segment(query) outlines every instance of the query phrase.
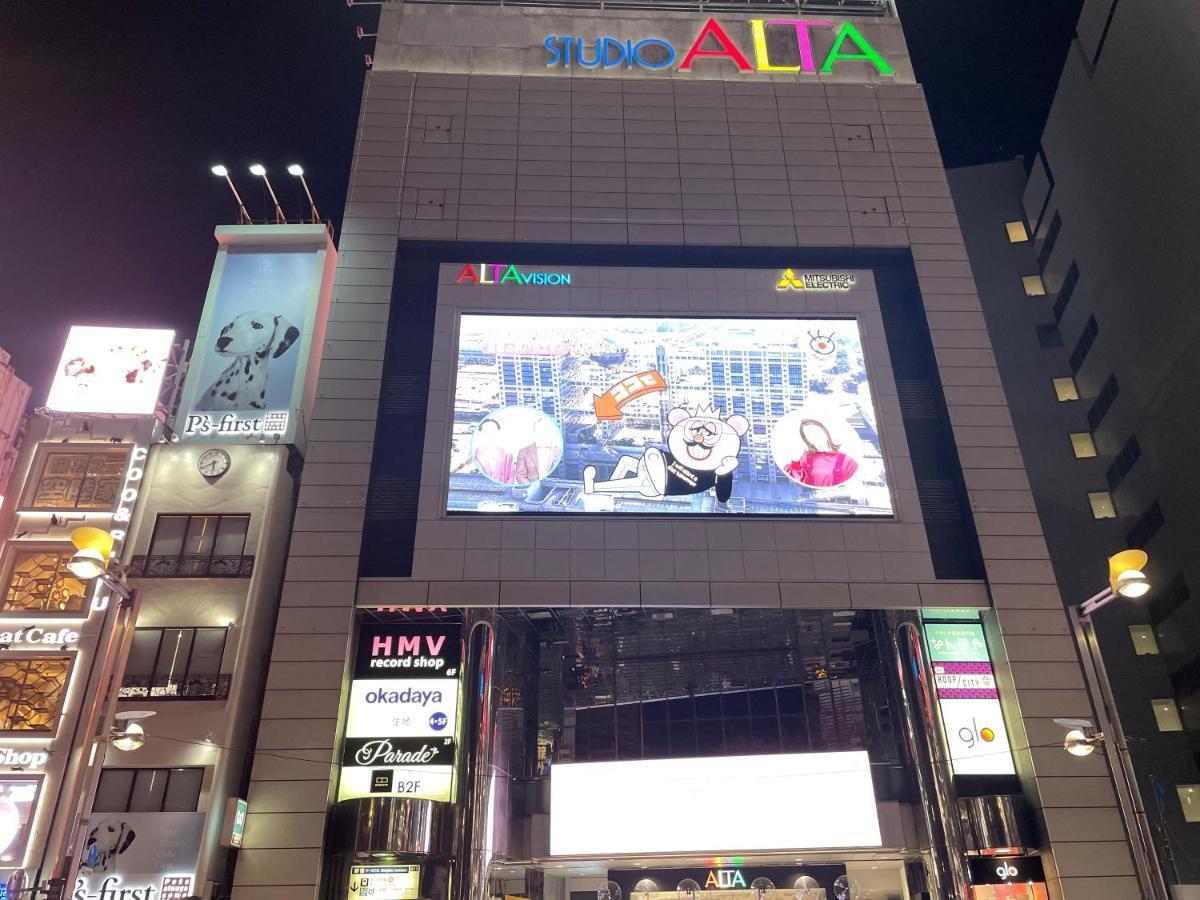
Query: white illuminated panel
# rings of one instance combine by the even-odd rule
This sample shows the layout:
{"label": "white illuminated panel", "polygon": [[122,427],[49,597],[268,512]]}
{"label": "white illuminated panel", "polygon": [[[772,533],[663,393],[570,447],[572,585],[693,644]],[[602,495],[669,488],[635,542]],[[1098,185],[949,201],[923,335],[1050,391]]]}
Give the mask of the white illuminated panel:
{"label": "white illuminated panel", "polygon": [[46,402],[46,408],[60,412],[118,415],[148,415],[154,413],[174,334],[169,330],[81,326],[72,326]]}
{"label": "white illuminated panel", "polygon": [[456,732],[456,719],[458,699],[457,681],[451,679],[371,679],[352,682],[346,732],[346,737],[426,737],[453,736]]}
{"label": "white illuminated panel", "polygon": [[766,755],[553,765],[551,772],[551,855],[574,855],[661,852],[728,852],[880,846],[882,842],[867,752],[846,752]]}

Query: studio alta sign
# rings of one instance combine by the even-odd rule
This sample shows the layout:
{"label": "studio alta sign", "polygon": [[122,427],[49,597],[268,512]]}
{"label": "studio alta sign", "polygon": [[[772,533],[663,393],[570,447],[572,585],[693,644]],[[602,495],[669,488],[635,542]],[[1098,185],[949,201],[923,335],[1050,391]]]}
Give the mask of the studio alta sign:
{"label": "studio alta sign", "polygon": [[[751,19],[736,26],[749,26],[749,34],[740,36],[740,46],[730,32],[734,25],[722,25],[716,18],[708,18],[689,47],[682,52],[664,37],[650,36],[637,40],[605,36],[591,39],[574,36],[547,36],[543,43],[548,54],[547,67],[596,69],[639,68],[652,71],[689,73],[698,65],[732,65],[739,72],[765,74],[830,74],[841,63],[867,63],[881,76],[894,76],[894,68],[868,41],[852,23],[810,19]],[[813,41],[814,33],[836,29],[831,47],[818,64]],[[751,54],[743,51],[748,36]]]}

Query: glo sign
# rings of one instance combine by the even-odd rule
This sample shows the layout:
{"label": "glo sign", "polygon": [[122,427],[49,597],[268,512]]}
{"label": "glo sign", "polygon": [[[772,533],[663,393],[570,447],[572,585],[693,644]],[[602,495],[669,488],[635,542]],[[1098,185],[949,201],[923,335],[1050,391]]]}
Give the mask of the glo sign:
{"label": "glo sign", "polygon": [[[807,19],[748,19],[753,62],[716,18],[708,18],[687,50],[682,53],[668,40],[655,35],[634,41],[605,36],[590,40],[575,36],[547,36],[543,43],[548,54],[547,67],[596,69],[639,68],[654,71],[691,72],[696,64],[724,63],[733,65],[738,72],[772,74],[830,74],[840,62],[864,62],[873,66],[881,76],[895,75],[893,68],[852,23]],[[795,58],[784,65],[780,59],[772,60],[768,45],[768,35],[780,32],[795,41]],[[818,65],[813,45],[813,29],[829,29],[837,27],[831,48]]]}

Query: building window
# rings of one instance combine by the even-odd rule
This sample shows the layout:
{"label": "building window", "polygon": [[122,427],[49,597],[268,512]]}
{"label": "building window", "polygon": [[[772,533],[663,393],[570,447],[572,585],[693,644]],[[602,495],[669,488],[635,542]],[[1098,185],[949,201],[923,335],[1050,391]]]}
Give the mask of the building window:
{"label": "building window", "polygon": [[1024,222],[1020,220],[1006,222],[1005,227],[1007,232],[1008,240],[1012,243],[1026,242],[1029,238],[1028,231]]}
{"label": "building window", "polygon": [[43,549],[39,550],[18,550],[13,553],[3,608],[3,612],[45,612],[82,613],[85,603],[86,585],[66,568],[72,553],[63,551]]}
{"label": "building window", "polygon": [[1075,457],[1080,459],[1097,457],[1097,453],[1092,436],[1089,432],[1070,433],[1070,438]]}
{"label": "building window", "polygon": [[1046,349],[1063,347],[1063,342],[1060,330],[1056,324],[1039,324],[1035,326],[1039,346]]}
{"label": "building window", "polygon": [[1088,493],[1088,498],[1094,519],[1103,519],[1116,518],[1116,514],[1111,495],[1109,492],[1105,491]]}
{"label": "building window", "polygon": [[1078,341],[1071,354],[1069,362],[1073,372],[1078,372],[1092,347],[1098,334],[1098,324],[1094,316],[1090,316],[1085,325]]}
{"label": "building window", "polygon": [[93,812],[115,813],[172,812],[196,812],[204,773],[203,767],[188,768],[104,768],[101,773],[93,806]]}
{"label": "building window", "polygon": [[1044,271],[1058,239],[1062,225],[1062,219],[1059,212],[1055,212],[1049,225],[1038,254],[1039,269]]}
{"label": "building window", "polygon": [[1043,296],[1047,293],[1042,278],[1040,274],[1033,275],[1027,275],[1022,277],[1022,282],[1025,294],[1030,297]]}
{"label": "building window", "polygon": [[1150,594],[1149,609],[1152,621],[1157,624],[1163,622],[1190,599],[1190,590],[1181,572],[1162,588],[1157,588]]}
{"label": "building window", "polygon": [[148,554],[144,557],[135,558],[132,574],[143,577],[249,577],[254,557],[246,557],[244,553],[250,517],[246,515],[170,515],[158,515]]}
{"label": "building window", "polygon": [[1118,487],[1140,457],[1140,447],[1135,436],[1131,435],[1108,469],[1106,475],[1110,490],[1114,490]]}
{"label": "building window", "polygon": [[120,694],[121,698],[174,699],[223,699],[227,696],[229,678],[221,676],[221,665],[227,634],[227,628],[136,628]]}
{"label": "building window", "polygon": [[9,734],[51,734],[55,731],[72,662],[71,656],[46,657],[0,658],[0,731]]}
{"label": "building window", "polygon": [[1087,416],[1090,427],[1093,431],[1097,429],[1119,394],[1119,386],[1114,374],[1110,374],[1089,410]]}
{"label": "building window", "polygon": [[1160,505],[1156,501],[1142,516],[1134,526],[1127,532],[1126,539],[1128,547],[1140,549],[1145,547],[1157,533],[1165,521]]}
{"label": "building window", "polygon": [[77,449],[56,449],[46,452],[41,460],[39,473],[34,480],[26,500],[27,507],[36,510],[88,510],[111,511],[115,506],[125,471],[129,449],[81,450]]}
{"label": "building window", "polygon": [[1080,275],[1077,265],[1073,262],[1070,267],[1053,305],[1053,311],[1056,322],[1060,322],[1079,281]]}
{"label": "building window", "polygon": [[1053,385],[1055,392],[1058,402],[1074,401],[1079,399],[1078,389],[1073,377],[1057,377],[1052,380]]}
{"label": "building window", "polygon": [[1200,822],[1200,785],[1194,784],[1184,784],[1176,787],[1185,821],[1191,823]]}
{"label": "building window", "polygon": [[1152,625],[1129,625],[1129,631],[1136,655],[1159,655],[1159,648]]}
{"label": "building window", "polygon": [[1159,698],[1151,700],[1153,711],[1159,731],[1165,732],[1182,731],[1183,727],[1175,700],[1171,698]]}

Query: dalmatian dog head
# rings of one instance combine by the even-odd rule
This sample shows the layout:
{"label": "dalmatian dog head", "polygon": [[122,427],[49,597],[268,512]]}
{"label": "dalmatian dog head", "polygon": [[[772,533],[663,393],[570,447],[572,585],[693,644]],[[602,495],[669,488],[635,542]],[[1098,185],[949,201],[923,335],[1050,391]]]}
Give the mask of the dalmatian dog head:
{"label": "dalmatian dog head", "polygon": [[240,314],[223,327],[214,345],[215,352],[223,356],[253,356],[260,360],[265,359],[268,354],[277,359],[300,337],[299,329],[279,315],[256,310],[252,310]]}
{"label": "dalmatian dog head", "polygon": [[741,446],[741,437],[749,430],[749,422],[745,417],[735,414],[723,420],[715,407],[709,406],[690,409],[679,407],[669,410],[667,419],[672,428],[667,437],[667,446],[673,457],[694,471],[717,470],[726,458],[737,456]]}
{"label": "dalmatian dog head", "polygon": [[117,856],[125,852],[135,840],[136,834],[125,821],[108,819],[101,822],[89,831],[86,855],[93,860],[90,869],[97,874],[115,870]]}

